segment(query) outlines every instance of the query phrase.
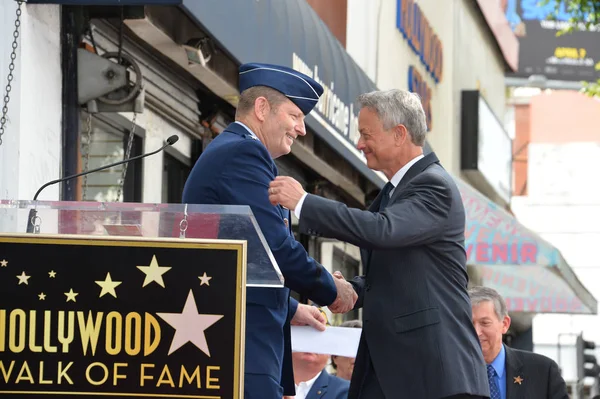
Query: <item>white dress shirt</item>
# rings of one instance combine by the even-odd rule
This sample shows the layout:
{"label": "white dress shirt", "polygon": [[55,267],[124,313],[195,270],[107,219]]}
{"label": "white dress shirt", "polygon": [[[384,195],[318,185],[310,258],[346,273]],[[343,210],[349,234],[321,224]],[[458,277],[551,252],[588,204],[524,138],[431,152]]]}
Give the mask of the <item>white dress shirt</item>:
{"label": "white dress shirt", "polygon": [[322,371],[321,370],[315,377],[308,381],[295,385],[296,391],[296,395],[293,397],[296,399],[305,399],[315,382],[317,378],[321,375]]}
{"label": "white dress shirt", "polygon": [[258,140],[259,140],[255,133],[246,125],[243,123],[239,121],[235,121],[234,123],[238,124],[244,127],[250,134],[253,139]]}
{"label": "white dress shirt", "polygon": [[[412,166],[421,159],[425,156],[421,154],[414,158],[406,164],[399,170],[395,174],[390,181],[394,187],[389,193],[390,197],[391,197],[395,189],[410,168]],[[300,219],[301,213],[301,209],[304,201],[307,195],[306,192],[301,198],[298,203],[294,211],[297,218]]]}
{"label": "white dress shirt", "polygon": [[390,181],[394,187],[390,192],[390,197],[392,196],[395,189],[399,184],[410,168],[411,167],[417,162],[421,159],[425,157],[424,156],[423,154],[420,155],[414,158],[406,164],[394,175]]}

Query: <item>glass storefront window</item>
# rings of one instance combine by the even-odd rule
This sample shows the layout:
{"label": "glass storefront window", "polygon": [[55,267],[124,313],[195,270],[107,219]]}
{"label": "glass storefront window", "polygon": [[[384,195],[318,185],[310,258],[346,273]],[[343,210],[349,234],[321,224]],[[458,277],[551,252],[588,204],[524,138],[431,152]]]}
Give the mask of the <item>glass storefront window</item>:
{"label": "glass storefront window", "polygon": [[191,167],[178,159],[174,156],[166,152],[165,151],[163,164],[162,193],[162,203],[181,203],[183,190],[186,181],[191,171]]}
{"label": "glass storefront window", "polygon": [[[88,136],[86,120],[82,120],[82,125],[80,156],[80,170],[90,170],[105,165],[123,160],[128,143],[128,139],[131,126],[124,118],[122,122],[104,116],[94,117],[92,119],[92,132]],[[124,165],[120,165],[107,170],[99,171],[80,178],[78,196],[79,200],[106,202],[141,202],[141,181],[142,161],[138,160],[128,163],[125,183],[121,187],[121,181]],[[141,154],[142,140],[137,134],[133,140],[130,157]]]}

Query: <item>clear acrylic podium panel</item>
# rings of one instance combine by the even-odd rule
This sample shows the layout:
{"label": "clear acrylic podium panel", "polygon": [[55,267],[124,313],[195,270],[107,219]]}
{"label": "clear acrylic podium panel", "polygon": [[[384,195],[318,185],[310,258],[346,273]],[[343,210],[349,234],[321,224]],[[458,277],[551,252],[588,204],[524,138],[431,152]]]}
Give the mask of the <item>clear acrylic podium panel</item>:
{"label": "clear acrylic podium panel", "polygon": [[34,216],[35,228],[31,233],[54,234],[99,235],[178,238],[247,240],[247,286],[262,287],[283,287],[283,276],[249,207],[245,206],[220,205],[164,204],[88,202],[70,201],[18,201],[0,200],[0,233],[27,233],[29,220]]}

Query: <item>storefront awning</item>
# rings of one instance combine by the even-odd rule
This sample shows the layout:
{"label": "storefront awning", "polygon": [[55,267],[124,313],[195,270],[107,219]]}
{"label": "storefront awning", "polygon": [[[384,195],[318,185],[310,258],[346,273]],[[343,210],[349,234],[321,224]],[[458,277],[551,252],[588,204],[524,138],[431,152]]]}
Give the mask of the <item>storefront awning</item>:
{"label": "storefront awning", "polygon": [[294,68],[314,78],[324,86],[325,90],[317,109],[313,110],[306,120],[307,125],[322,139],[378,187],[385,185],[384,176],[367,168],[363,155],[355,148],[358,110],[355,105],[357,95],[377,89],[375,85],[350,56],[311,7],[305,0],[262,0],[258,1],[238,0],[183,0],[183,9],[235,59],[240,63],[261,62],[283,65]]}
{"label": "storefront awning", "polygon": [[[261,62],[285,65],[301,71],[318,80],[326,90],[318,106],[307,118],[306,123],[314,132],[377,186],[382,187],[386,180],[379,174],[367,168],[364,156],[355,148],[358,110],[354,103],[359,94],[378,89],[375,85],[349,55],[305,0],[262,0],[258,1],[238,0],[183,0],[182,8],[239,63]],[[467,213],[466,245],[469,263],[479,283],[496,288],[506,299],[510,311],[538,313],[597,313],[597,303],[594,297],[584,288],[557,249],[520,224],[517,220],[463,181],[457,180],[463,196]],[[426,152],[431,151],[427,144]]]}
{"label": "storefront awning", "polygon": [[597,301],[583,285],[562,256],[559,250],[519,223],[515,218],[460,179],[456,179],[463,198],[467,217],[466,224],[465,243],[469,265],[474,266],[470,270],[474,275],[476,283],[494,288],[505,297],[509,312],[548,313],[597,314]]}

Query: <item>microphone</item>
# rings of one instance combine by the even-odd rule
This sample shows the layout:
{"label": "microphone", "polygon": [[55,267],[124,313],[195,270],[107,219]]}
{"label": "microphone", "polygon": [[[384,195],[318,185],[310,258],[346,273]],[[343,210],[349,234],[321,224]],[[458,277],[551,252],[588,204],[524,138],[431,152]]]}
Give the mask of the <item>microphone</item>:
{"label": "microphone", "polygon": [[[176,135],[172,135],[165,140],[165,144],[160,148],[152,152],[140,155],[107,165],[73,175],[68,176],[48,182],[43,185],[38,189],[33,198],[35,202],[43,189],[51,185],[80,177],[89,174],[104,170],[150,156],[162,151],[167,147],[171,146],[176,143],[180,138]],[[30,209],[27,227],[27,233],[32,233],[34,230],[34,220],[37,215],[37,211],[34,209]]]}

